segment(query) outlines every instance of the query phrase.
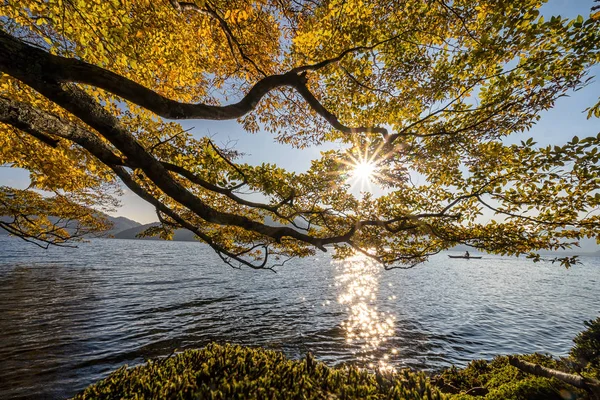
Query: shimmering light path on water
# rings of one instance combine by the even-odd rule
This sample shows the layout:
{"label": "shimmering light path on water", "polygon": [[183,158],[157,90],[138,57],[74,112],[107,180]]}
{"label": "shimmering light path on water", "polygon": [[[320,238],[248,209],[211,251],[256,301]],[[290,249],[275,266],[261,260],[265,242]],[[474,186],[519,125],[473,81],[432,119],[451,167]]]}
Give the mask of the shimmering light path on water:
{"label": "shimmering light path on water", "polygon": [[351,361],[362,366],[377,365],[434,369],[453,364],[463,365],[472,358],[490,358],[498,354],[540,351],[560,355],[568,353],[572,337],[583,328],[583,320],[595,318],[600,312],[600,258],[582,258],[584,264],[568,270],[549,263],[534,264],[526,260],[486,256],[480,260],[450,260],[445,254],[434,257],[430,262],[410,270],[383,271],[375,265],[358,259],[332,263],[327,255],[290,262],[276,274],[268,271],[234,270],[222,264],[212,251],[197,243],[111,240],[95,240],[76,249],[54,248],[44,251],[16,239],[0,237],[0,398],[65,398],[122,365],[139,363],[148,358],[169,355],[173,350],[200,347],[212,340],[266,346],[297,358],[309,351],[330,365]]}

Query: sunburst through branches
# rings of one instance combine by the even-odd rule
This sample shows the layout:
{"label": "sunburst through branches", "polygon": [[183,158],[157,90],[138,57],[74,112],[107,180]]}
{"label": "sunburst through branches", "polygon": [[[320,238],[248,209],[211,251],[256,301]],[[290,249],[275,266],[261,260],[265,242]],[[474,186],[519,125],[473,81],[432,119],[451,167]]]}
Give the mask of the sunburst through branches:
{"label": "sunburst through branches", "polygon": [[347,182],[351,184],[351,190],[358,188],[362,191],[366,190],[370,192],[374,189],[374,186],[380,177],[381,168],[380,163],[386,156],[381,154],[381,148],[369,151],[368,145],[364,150],[359,150],[358,156],[349,151],[346,159],[342,162],[347,165],[349,169],[349,176]]}
{"label": "sunburst through branches", "polygon": [[372,162],[366,161],[362,161],[355,165],[351,175],[354,179],[363,181],[370,182],[376,170],[376,164]]}

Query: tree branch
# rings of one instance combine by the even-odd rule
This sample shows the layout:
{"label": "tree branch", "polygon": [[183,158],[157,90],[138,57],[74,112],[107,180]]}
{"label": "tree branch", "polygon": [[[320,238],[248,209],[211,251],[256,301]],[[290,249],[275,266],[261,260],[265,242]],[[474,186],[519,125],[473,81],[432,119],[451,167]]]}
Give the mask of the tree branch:
{"label": "tree branch", "polygon": [[238,103],[222,106],[216,106],[204,104],[181,103],[167,98],[129,79],[105,69],[80,60],[53,55],[43,50],[36,48],[14,38],[0,29],[0,51],[3,55],[0,59],[0,70],[28,84],[35,75],[39,81],[52,81],[58,83],[74,82],[86,84],[101,88],[143,107],[165,118],[172,119],[198,119],[219,120],[236,119],[253,110],[261,99],[270,91],[279,87],[286,86],[294,87],[299,84],[300,79],[297,73],[290,73],[269,76],[260,80],[251,89]]}
{"label": "tree branch", "polygon": [[[23,103],[0,97],[0,121],[12,125],[26,126],[31,130],[43,123],[46,129],[53,129],[52,133],[68,139],[80,145],[114,170],[117,165],[126,165],[132,168],[140,168],[163,192],[189,209],[197,215],[208,222],[221,225],[232,225],[264,235],[278,241],[287,236],[312,245],[325,252],[325,244],[344,242],[350,234],[325,238],[317,238],[287,227],[273,227],[251,220],[246,217],[217,211],[207,205],[172,179],[167,171],[171,169],[184,173],[200,183],[199,179],[189,175],[189,171],[181,170],[175,165],[167,165],[168,169],[143,149],[139,143],[121,127],[119,122],[99,105],[95,105],[83,92],[72,88],[70,93],[55,85],[48,84],[44,91],[57,103],[90,121],[97,130],[102,130],[113,145],[127,157],[126,159],[116,156],[100,139],[80,128],[68,125],[47,113],[35,109]],[[151,204],[160,203],[156,198],[152,197]],[[215,186],[211,189],[226,191]]]}
{"label": "tree branch", "polygon": [[184,2],[180,2],[176,0],[168,0],[176,10],[181,12],[186,11],[191,11],[200,13],[214,18],[219,24],[226,37],[228,44],[233,55],[235,56],[234,45],[242,58],[251,64],[262,76],[268,76],[252,59],[245,54],[241,45],[234,35],[226,21],[213,9],[209,6],[207,1],[204,8],[199,7],[194,3]]}
{"label": "tree branch", "polygon": [[239,118],[255,109],[261,99],[272,90],[285,86],[295,88],[315,111],[335,128],[345,133],[376,132],[386,137],[387,129],[378,127],[363,127],[351,128],[340,123],[336,116],[324,107],[308,89],[305,84],[306,80],[304,73],[293,70],[284,74],[268,76],[258,81],[238,103],[222,106],[216,106],[204,104],[181,103],[167,98],[129,79],[105,69],[79,60],[52,55],[46,51],[36,48],[14,38],[0,29],[0,54],[4,54],[0,61],[0,70],[22,81],[42,93],[50,81],[56,85],[70,82],[88,84],[105,90],[132,102],[168,119],[191,119],[226,120]]}
{"label": "tree branch", "polygon": [[573,386],[587,391],[594,394],[596,398],[600,398],[600,381],[584,377],[579,375],[575,375],[552,369],[544,367],[540,365],[521,360],[514,356],[509,356],[509,363],[513,366],[525,372],[538,376],[549,378],[554,378]]}
{"label": "tree branch", "polygon": [[329,65],[336,63],[340,61],[347,55],[355,52],[366,51],[372,50],[381,45],[397,39],[402,35],[398,34],[391,37],[377,42],[371,45],[367,46],[358,46],[351,48],[345,50],[335,57],[321,61],[317,63],[296,67],[291,70],[291,72],[300,73],[308,71],[315,71],[323,68]]}
{"label": "tree branch", "polygon": [[331,126],[340,131],[347,134],[352,134],[366,132],[380,133],[386,141],[388,137],[388,132],[386,128],[380,127],[360,127],[352,128],[342,124],[336,116],[324,107],[306,86],[305,82],[299,82],[295,87],[299,93],[311,107],[314,110],[326,120]]}

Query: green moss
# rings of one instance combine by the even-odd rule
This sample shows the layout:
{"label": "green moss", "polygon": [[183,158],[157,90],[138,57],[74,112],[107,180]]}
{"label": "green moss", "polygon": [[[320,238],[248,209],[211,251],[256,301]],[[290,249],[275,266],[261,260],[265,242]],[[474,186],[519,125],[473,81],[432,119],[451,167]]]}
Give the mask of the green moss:
{"label": "green moss", "polygon": [[167,359],[155,361],[133,368],[120,368],[105,379],[89,387],[74,398],[81,399],[161,398],[196,399],[324,399],[332,398],[352,399],[448,399],[433,386],[424,374],[406,371],[388,376],[366,372],[353,368],[331,368],[308,357],[301,361],[292,361],[285,358],[281,353],[232,345],[212,344],[203,349],[187,351]]}
{"label": "green moss", "polygon": [[[507,357],[497,357],[490,362],[481,360],[473,361],[465,369],[449,368],[433,380],[422,373],[405,370],[392,375],[377,374],[351,367],[330,368],[309,356],[301,361],[288,360],[282,353],[233,345],[212,344],[203,349],[187,351],[170,358],[152,361],[133,368],[122,367],[105,379],[85,389],[75,399],[126,399],[159,398],[188,399],[389,399],[514,400],[555,400],[588,399],[588,394],[557,380],[539,377],[525,373],[510,365]],[[555,359],[547,355],[537,354],[518,356],[523,360],[557,370],[573,373],[579,371],[591,377],[599,377],[600,318],[586,323],[588,329],[577,336],[574,347],[568,359]]]}
{"label": "green moss", "polygon": [[600,316],[592,321],[585,321],[584,323],[587,329],[576,336],[574,340],[575,345],[570,352],[570,358],[574,364],[574,369],[581,374],[590,378],[600,379]]}
{"label": "green moss", "polygon": [[440,376],[445,384],[449,384],[461,390],[466,391],[474,387],[479,387],[484,386],[484,384],[487,380],[487,375],[491,368],[489,363],[483,360],[477,360],[469,363],[467,367],[463,369],[459,369],[454,366],[444,371]]}
{"label": "green moss", "polygon": [[568,386],[554,379],[548,379],[540,377],[531,376],[526,379],[522,379],[506,383],[489,392],[485,399],[492,400],[563,400],[572,398],[581,398],[585,394],[572,388],[570,390]]}

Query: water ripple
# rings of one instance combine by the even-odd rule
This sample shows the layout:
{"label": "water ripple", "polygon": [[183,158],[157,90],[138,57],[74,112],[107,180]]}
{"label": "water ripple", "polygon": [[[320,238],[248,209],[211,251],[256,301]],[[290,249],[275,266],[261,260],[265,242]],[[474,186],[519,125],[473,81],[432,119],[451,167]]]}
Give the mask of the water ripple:
{"label": "water ripple", "polygon": [[[381,362],[392,368],[406,366],[433,370],[453,364],[463,365],[473,358],[491,358],[497,354],[542,351],[564,356],[572,345],[572,337],[583,328],[583,321],[597,317],[600,310],[600,258],[586,258],[583,264],[568,270],[552,264],[534,264],[525,260],[487,256],[481,260],[449,260],[444,254],[433,258],[430,262],[412,270],[386,271],[358,260],[334,264],[324,255],[288,264],[276,274],[227,268],[209,249],[197,243],[94,240],[75,249],[37,249],[15,239],[0,238],[0,398],[66,398],[124,364],[137,364],[149,358],[168,355],[174,350],[200,347],[212,341],[266,346],[298,359],[309,351],[331,365],[346,363],[367,367]],[[349,328],[355,335],[349,343]]]}

